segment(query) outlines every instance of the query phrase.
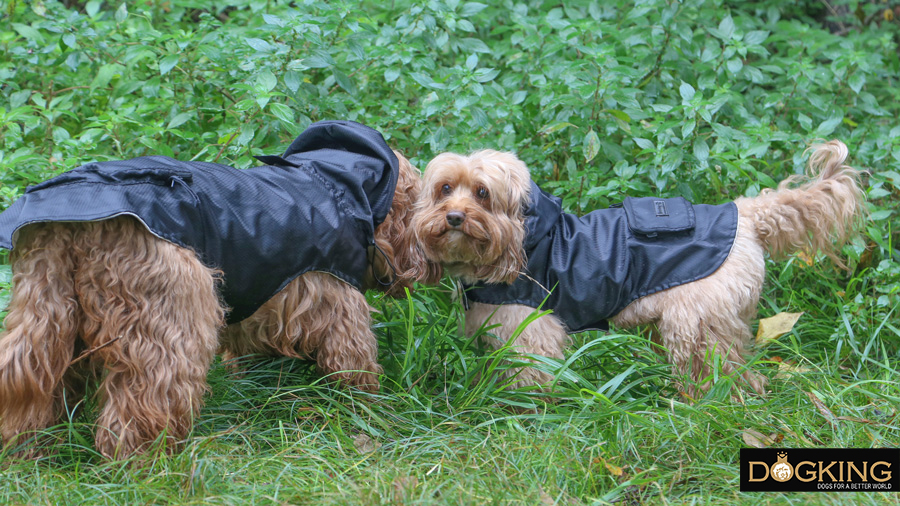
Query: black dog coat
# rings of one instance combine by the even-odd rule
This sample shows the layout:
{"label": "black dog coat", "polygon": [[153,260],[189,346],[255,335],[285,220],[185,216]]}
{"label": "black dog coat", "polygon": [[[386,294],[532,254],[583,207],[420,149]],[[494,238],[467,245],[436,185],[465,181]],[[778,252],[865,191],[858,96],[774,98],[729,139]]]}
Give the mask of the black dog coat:
{"label": "black dog coat", "polygon": [[535,308],[550,309],[563,321],[569,332],[608,328],[607,320],[637,298],[709,276],[719,268],[731,250],[737,229],[737,209],[733,202],[716,206],[691,204],[682,198],[626,198],[623,205],[593,212],[581,217],[562,212],[560,199],[544,192],[532,182],[531,201],[525,212],[526,239],[523,246],[528,259],[525,270],[513,284],[496,284],[467,287],[465,294],[468,300],[492,304],[520,304]]}
{"label": "black dog coat", "polygon": [[384,221],[390,209],[399,173],[399,162],[378,131],[350,121],[326,121],[313,124],[292,142],[282,157],[258,157],[268,165],[242,170],[219,164],[178,161],[164,156],[147,156],[129,160],[90,163],[26,189],[25,194],[0,215],[0,248],[13,249],[17,230],[31,223],[99,221],[122,215],[135,216],[157,237],[195,251],[206,265],[224,271],[223,299],[230,308],[229,324],[249,316],[297,276],[309,271],[322,271],[333,275],[360,289],[367,265],[367,248],[373,245],[375,228]]}

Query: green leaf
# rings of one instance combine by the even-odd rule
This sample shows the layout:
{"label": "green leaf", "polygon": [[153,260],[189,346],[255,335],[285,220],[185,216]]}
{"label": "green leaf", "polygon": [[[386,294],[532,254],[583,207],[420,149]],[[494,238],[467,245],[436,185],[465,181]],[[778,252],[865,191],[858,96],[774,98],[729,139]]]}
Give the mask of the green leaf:
{"label": "green leaf", "polygon": [[654,150],[655,148],[654,143],[648,139],[635,137],[634,136],[633,140],[636,144],[638,146],[642,149],[647,150]]}
{"label": "green leaf", "polygon": [[683,81],[682,82],[679,88],[679,91],[683,101],[688,102],[694,98],[696,92],[693,86]]}
{"label": "green leaf", "polygon": [[611,115],[621,121],[625,123],[630,123],[632,120],[628,114],[623,111],[614,109],[604,109],[603,112]]}
{"label": "green leaf", "polygon": [[123,2],[115,12],[115,18],[116,22],[121,23],[128,17],[127,3]]}
{"label": "green leaf", "polygon": [[358,92],[357,88],[352,78],[351,78],[342,72],[334,68],[333,73],[338,84],[338,85],[348,93],[355,96]]}
{"label": "green leaf", "polygon": [[491,68],[479,68],[474,71],[473,74],[476,81],[480,83],[489,82],[493,80],[499,73],[499,70]]}
{"label": "green leaf", "polygon": [[92,90],[98,88],[105,88],[121,66],[117,64],[105,64],[100,67],[91,83],[90,87]]}
{"label": "green leaf", "polygon": [[586,162],[589,162],[596,157],[600,149],[600,141],[598,136],[592,128],[585,137],[583,143],[582,151]]}
{"label": "green leaf", "polygon": [[464,17],[468,17],[478,13],[488,7],[486,4],[475,2],[466,2],[460,10],[460,16]]}
{"label": "green leaf", "polygon": [[696,125],[696,120],[687,120],[683,122],[681,135],[682,139],[686,139],[692,134],[694,129]]}
{"label": "green leaf", "polygon": [[491,52],[489,48],[482,40],[473,38],[463,38],[460,42],[463,47],[464,48],[469,51],[484,53],[489,53]]}
{"label": "green leaf", "polygon": [[723,39],[731,39],[734,33],[735,27],[732,17],[728,15],[719,23],[718,29],[721,34]]}
{"label": "green leaf", "polygon": [[100,9],[102,4],[102,0],[91,0],[85,4],[85,11],[90,18],[95,18]]}
{"label": "green leaf", "polygon": [[267,70],[263,70],[257,77],[257,86],[263,90],[267,92],[273,90],[277,84],[277,79],[273,73]]}
{"label": "green leaf", "polygon": [[191,111],[188,111],[177,114],[175,117],[174,116],[167,126],[167,129],[173,129],[187,122],[195,116],[195,112]]}
{"label": "green leaf", "polygon": [[331,67],[334,63],[334,61],[324,55],[313,55],[303,60],[303,64],[310,68],[326,68]]}
{"label": "green leaf", "polygon": [[761,45],[768,37],[770,32],[767,30],[755,30],[747,33],[744,37],[743,42],[748,46]]}
{"label": "green leaf", "polygon": [[466,69],[467,67],[470,71],[474,69],[475,69],[478,63],[478,58],[477,54],[473,53],[467,57],[466,62]]}
{"label": "green leaf", "polygon": [[275,117],[284,122],[290,124],[294,124],[294,113],[292,109],[288,106],[284,104],[275,102],[268,103],[268,109]]}
{"label": "green leaf", "polygon": [[726,68],[731,72],[736,74],[738,72],[743,68],[743,61],[739,58],[734,58],[726,61]]}
{"label": "green leaf", "polygon": [[263,20],[268,24],[280,27],[284,27],[286,23],[284,20],[277,16],[270,14],[264,13],[262,16]]}
{"label": "green leaf", "polygon": [[159,67],[160,75],[165,75],[173,69],[179,61],[180,57],[177,55],[169,55],[162,58],[159,62]]}
{"label": "green leaf", "polygon": [[708,161],[709,155],[709,148],[705,140],[701,139],[697,139],[693,145],[693,154],[699,161],[704,162]]}
{"label": "green leaf", "polygon": [[32,26],[19,23],[12,23],[11,25],[15,31],[23,37],[28,40],[34,41],[35,43],[40,45],[44,44],[44,38],[40,32]]}
{"label": "green leaf", "polygon": [[842,121],[842,116],[837,116],[824,121],[818,126],[815,132],[815,136],[820,137],[824,137],[830,135],[835,129]]}
{"label": "green leaf", "polygon": [[301,85],[302,81],[301,74],[294,70],[290,70],[285,72],[284,79],[285,84],[288,89],[293,92],[296,93]]}
{"label": "green leaf", "polygon": [[848,80],[848,85],[855,93],[859,94],[866,83],[866,75],[860,72],[855,72]]}
{"label": "green leaf", "polygon": [[543,136],[562,130],[566,128],[576,126],[571,123],[567,122],[556,122],[545,126],[539,130],[538,134]]}
{"label": "green leaf", "polygon": [[248,145],[255,135],[256,131],[255,127],[248,123],[246,123],[241,126],[240,134],[236,140],[237,145],[242,146]]}
{"label": "green leaf", "polygon": [[256,51],[266,53],[274,51],[274,47],[266,41],[258,38],[246,38],[245,40],[248,45]]}
{"label": "green leaf", "polygon": [[395,68],[389,68],[385,70],[384,75],[385,82],[390,83],[396,81],[399,77],[401,73],[399,69]]}

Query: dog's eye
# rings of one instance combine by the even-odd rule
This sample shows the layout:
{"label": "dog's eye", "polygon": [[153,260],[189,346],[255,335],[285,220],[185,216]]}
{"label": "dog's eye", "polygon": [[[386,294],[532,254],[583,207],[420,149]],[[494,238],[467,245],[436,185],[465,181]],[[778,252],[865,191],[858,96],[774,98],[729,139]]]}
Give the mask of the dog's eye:
{"label": "dog's eye", "polygon": [[484,199],[488,198],[489,194],[486,188],[482,187],[479,187],[476,193],[476,194],[480,199]]}
{"label": "dog's eye", "polygon": [[450,195],[452,191],[452,187],[448,184],[444,184],[441,188],[441,190],[442,194],[446,196]]}

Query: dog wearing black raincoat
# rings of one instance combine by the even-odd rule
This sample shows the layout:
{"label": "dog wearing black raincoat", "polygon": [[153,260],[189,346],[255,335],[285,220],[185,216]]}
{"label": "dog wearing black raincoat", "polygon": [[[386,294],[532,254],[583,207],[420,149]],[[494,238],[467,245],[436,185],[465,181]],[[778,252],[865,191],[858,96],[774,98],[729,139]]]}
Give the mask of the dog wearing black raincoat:
{"label": "dog wearing black raincoat", "polygon": [[394,274],[414,274],[418,266],[409,264],[410,239],[407,233],[411,208],[421,186],[418,171],[373,129],[345,120],[311,124],[281,156],[259,157],[266,165],[244,170],[211,163],[178,161],[161,155],[88,164],[31,187],[0,216],[0,247],[12,250],[13,292],[0,343],[0,437],[9,445],[54,423],[82,395],[86,378],[100,377],[101,410],[96,431],[96,447],[107,458],[124,458],[144,451],[156,440],[170,449],[189,433],[207,387],[207,372],[218,349],[228,358],[258,353],[315,359],[319,372],[347,386],[378,389],[377,345],[363,288],[402,293],[411,280]]}
{"label": "dog wearing black raincoat", "polygon": [[[439,154],[426,167],[421,195],[415,206],[411,227],[417,239],[418,263],[433,262],[463,282],[468,303],[465,319],[466,334],[482,334],[484,342],[496,348],[509,344],[523,353],[561,359],[570,333],[607,327],[607,320],[620,327],[653,325],[684,390],[691,396],[709,388],[713,364],[720,364],[722,374],[763,394],[767,378],[747,367],[745,353],[752,340],[749,323],[755,315],[765,275],[765,252],[779,257],[802,249],[813,255],[820,249],[840,265],[836,252],[855,228],[862,213],[862,192],[858,185],[859,172],[844,164],[848,148],[836,139],[814,148],[810,157],[812,177],[793,187],[800,177],[787,178],[776,190],[765,189],[757,196],[715,206],[691,204],[683,199],[628,198],[621,207],[597,210],[582,216],[564,213],[559,200],[532,183],[527,166],[513,154],[484,149],[467,156],[450,153]],[[554,377],[535,368],[509,369],[513,385],[547,386]],[[538,308],[552,311],[515,332]],[[427,273],[433,279],[441,275],[438,271]]]}

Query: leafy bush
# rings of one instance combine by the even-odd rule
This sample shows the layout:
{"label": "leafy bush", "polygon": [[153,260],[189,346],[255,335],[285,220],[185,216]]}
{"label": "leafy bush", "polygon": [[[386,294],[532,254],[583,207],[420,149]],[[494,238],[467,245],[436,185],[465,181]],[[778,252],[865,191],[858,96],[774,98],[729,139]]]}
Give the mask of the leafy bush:
{"label": "leafy bush", "polygon": [[891,267],[879,264],[897,254],[895,231],[900,227],[893,201],[900,193],[900,129],[895,91],[900,73],[897,20],[889,18],[882,3],[839,4],[849,15],[837,21],[846,33],[837,35],[815,26],[805,13],[823,17],[817,2],[782,8],[781,2],[623,2],[569,1],[560,5],[508,0],[491,5],[453,0],[374,2],[225,2],[212,9],[193,1],[106,4],[93,0],[69,9],[57,2],[7,2],[4,9],[13,20],[0,29],[0,106],[0,183],[0,206],[7,206],[27,185],[90,160],[157,154],[251,166],[253,154],[278,152],[313,120],[338,118],[360,121],[377,128],[421,165],[439,151],[490,147],[517,151],[535,175],[575,212],[605,206],[627,194],[678,194],[701,202],[716,202],[755,192],[803,169],[805,148],[816,139],[838,137],[851,146],[852,163],[871,170],[869,240],[877,250],[864,267],[875,267],[897,285]]}

